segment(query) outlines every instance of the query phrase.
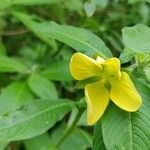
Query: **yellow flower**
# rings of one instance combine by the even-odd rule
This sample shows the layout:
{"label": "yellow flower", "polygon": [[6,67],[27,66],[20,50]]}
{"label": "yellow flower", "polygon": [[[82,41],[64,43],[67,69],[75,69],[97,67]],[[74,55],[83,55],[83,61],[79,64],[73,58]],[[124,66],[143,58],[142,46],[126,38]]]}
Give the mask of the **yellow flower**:
{"label": "yellow flower", "polygon": [[75,53],[72,57],[71,59],[70,66],[71,73],[73,77],[77,80],[82,80],[91,78],[95,78],[96,80],[97,81],[91,83],[87,83],[85,87],[85,94],[87,105],[87,120],[89,125],[91,125],[97,122],[98,120],[103,114],[108,104],[110,99],[118,106],[122,109],[126,111],[131,112],[138,110],[142,103],[142,100],[131,80],[127,73],[125,72],[121,72],[120,69],[120,63],[119,59],[115,58],[111,58],[107,60],[105,60],[102,58],[98,56],[96,60],[93,59],[81,53]]}

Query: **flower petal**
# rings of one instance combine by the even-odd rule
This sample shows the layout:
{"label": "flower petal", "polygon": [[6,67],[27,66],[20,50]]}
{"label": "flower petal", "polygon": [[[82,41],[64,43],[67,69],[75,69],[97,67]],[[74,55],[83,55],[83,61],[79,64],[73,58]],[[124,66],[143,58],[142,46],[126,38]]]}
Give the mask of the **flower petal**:
{"label": "flower petal", "polygon": [[107,60],[103,63],[105,73],[107,73],[108,77],[111,78],[115,77],[120,78],[121,77],[120,66],[120,62],[118,58],[111,58]]}
{"label": "flower petal", "polygon": [[74,78],[78,80],[81,80],[92,77],[97,76],[100,74],[101,70],[101,66],[97,64],[99,63],[95,62],[97,61],[81,53],[75,53],[72,57],[71,59],[70,66],[71,73]]}
{"label": "flower petal", "polygon": [[96,60],[99,64],[103,64],[101,63],[105,62],[105,59],[99,56],[97,56]]}
{"label": "flower petal", "polygon": [[138,110],[142,103],[142,100],[136,89],[133,84],[130,78],[127,73],[123,72],[122,72],[120,80],[117,81],[112,83],[111,84],[112,87],[111,88],[110,96],[113,102],[121,108],[127,111],[132,112]]}
{"label": "flower petal", "polygon": [[91,83],[92,84],[87,84],[85,88],[85,93],[87,104],[87,121],[89,125],[91,125],[97,122],[99,119],[103,114],[108,104],[109,100],[109,92],[107,90],[100,81],[99,82]]}

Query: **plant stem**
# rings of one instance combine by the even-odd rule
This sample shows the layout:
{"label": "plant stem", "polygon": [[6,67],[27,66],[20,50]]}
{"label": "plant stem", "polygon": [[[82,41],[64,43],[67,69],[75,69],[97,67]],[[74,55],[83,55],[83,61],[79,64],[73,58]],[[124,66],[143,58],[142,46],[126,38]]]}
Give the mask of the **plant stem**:
{"label": "plant stem", "polygon": [[85,109],[81,109],[79,110],[78,108],[78,112],[72,124],[64,134],[57,144],[56,147],[59,147],[64,141],[74,130],[75,129],[78,122],[84,110]]}

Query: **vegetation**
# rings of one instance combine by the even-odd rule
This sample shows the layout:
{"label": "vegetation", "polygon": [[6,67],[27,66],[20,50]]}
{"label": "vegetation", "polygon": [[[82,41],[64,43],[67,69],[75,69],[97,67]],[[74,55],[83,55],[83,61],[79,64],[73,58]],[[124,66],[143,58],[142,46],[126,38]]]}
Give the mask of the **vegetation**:
{"label": "vegetation", "polygon": [[[88,149],[99,150],[149,150],[150,146],[150,50],[150,0],[52,0],[0,0],[0,96],[0,150],[64,150],[84,150]],[[121,63],[121,71],[126,72],[130,77],[142,99],[142,105],[138,111],[134,112],[128,112],[123,110],[118,107],[111,101],[104,114],[94,125],[88,126],[86,114],[87,108],[86,101],[84,97],[84,88],[86,84],[94,81],[85,80],[77,82],[71,75],[69,66],[71,58],[75,52],[80,52],[93,58],[99,56],[107,60],[112,57],[117,57]]]}

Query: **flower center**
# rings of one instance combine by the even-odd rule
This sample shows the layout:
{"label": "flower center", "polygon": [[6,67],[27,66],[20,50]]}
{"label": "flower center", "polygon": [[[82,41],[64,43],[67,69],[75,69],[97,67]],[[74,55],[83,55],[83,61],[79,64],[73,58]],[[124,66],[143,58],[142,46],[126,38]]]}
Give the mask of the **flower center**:
{"label": "flower center", "polygon": [[110,72],[107,67],[106,65],[102,64],[100,64],[101,71],[97,78],[97,80],[99,80],[110,92],[111,86],[111,84],[110,83],[114,80],[118,78],[119,77],[115,74],[113,73],[115,72]]}

